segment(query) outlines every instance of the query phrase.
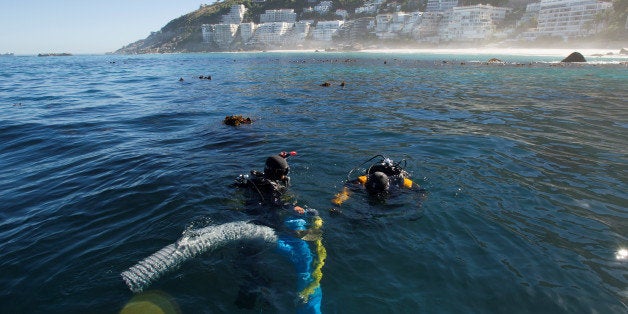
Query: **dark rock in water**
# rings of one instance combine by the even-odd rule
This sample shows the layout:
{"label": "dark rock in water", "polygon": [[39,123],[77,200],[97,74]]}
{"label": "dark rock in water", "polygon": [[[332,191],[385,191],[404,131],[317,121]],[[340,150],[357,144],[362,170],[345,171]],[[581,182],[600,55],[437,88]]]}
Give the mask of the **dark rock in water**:
{"label": "dark rock in water", "polygon": [[587,62],[583,55],[581,53],[577,52],[574,52],[572,53],[560,62]]}
{"label": "dark rock in water", "polygon": [[223,122],[227,125],[235,126],[239,126],[241,124],[250,124],[253,122],[252,121],[249,117],[245,118],[241,115],[233,115],[231,116],[226,116]]}
{"label": "dark rock in water", "polygon": [[332,85],[328,82],[323,82],[325,83],[320,84],[320,86],[327,87],[331,86]]}
{"label": "dark rock in water", "polygon": [[492,58],[488,60],[487,63],[491,64],[500,63],[505,63],[501,60],[496,58]]}
{"label": "dark rock in water", "polygon": [[622,48],[619,52],[620,55],[628,55],[628,48]]}

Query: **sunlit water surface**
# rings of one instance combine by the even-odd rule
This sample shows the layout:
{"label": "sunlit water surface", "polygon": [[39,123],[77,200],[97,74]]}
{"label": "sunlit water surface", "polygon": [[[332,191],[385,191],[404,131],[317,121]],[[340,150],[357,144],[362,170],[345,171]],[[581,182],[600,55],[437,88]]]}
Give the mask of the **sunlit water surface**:
{"label": "sunlit water surface", "polygon": [[[318,209],[324,221],[323,243],[327,251],[322,281],[324,313],[626,313],[628,296],[628,197],[627,192],[628,72],[623,59],[607,58],[591,65],[560,65],[561,57],[370,52],[366,53],[284,53],[0,58],[0,313],[116,313],[134,296],[121,278],[121,272],[179,238],[186,230],[253,218],[243,213],[241,197],[229,185],[238,174],[262,168],[266,157],[284,150],[296,150],[298,155],[290,158],[292,190],[299,203]],[[184,313],[267,312],[292,313],[295,307],[295,275],[289,262],[270,247],[256,256],[255,270],[242,268],[240,244],[219,249],[188,261],[153,284],[145,297],[167,299]],[[356,192],[341,208],[345,216],[331,217],[331,198],[341,189],[349,171],[377,153],[406,161],[406,168],[426,191],[425,197],[405,192],[381,205]],[[263,277],[259,287],[260,300],[251,311],[235,306],[240,280],[253,271]],[[252,117],[255,123],[234,128],[221,123],[225,116],[234,114]],[[490,57],[500,58],[505,64],[483,64]],[[200,80],[198,75],[211,75],[213,80]]]}

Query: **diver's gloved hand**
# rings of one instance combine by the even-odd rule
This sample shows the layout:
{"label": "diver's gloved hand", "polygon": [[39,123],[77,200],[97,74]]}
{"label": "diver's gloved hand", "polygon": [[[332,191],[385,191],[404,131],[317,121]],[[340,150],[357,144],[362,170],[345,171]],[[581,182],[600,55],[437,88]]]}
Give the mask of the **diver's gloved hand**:
{"label": "diver's gloved hand", "polygon": [[293,209],[297,214],[303,214],[305,213],[305,209],[300,206],[296,205],[295,205]]}
{"label": "diver's gloved hand", "polygon": [[300,206],[296,205],[293,210],[297,213],[299,214],[313,216],[318,216],[319,212],[315,209],[307,207],[307,206],[304,208]]}
{"label": "diver's gloved hand", "polygon": [[235,179],[235,183],[238,184],[245,184],[249,179],[249,175],[241,174]]}

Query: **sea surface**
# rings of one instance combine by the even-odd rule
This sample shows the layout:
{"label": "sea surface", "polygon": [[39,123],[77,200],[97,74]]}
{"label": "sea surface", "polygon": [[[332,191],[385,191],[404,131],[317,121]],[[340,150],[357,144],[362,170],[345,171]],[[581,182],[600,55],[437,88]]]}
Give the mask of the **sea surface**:
{"label": "sea surface", "polygon": [[[143,293],[133,294],[120,276],[122,272],[194,229],[253,219],[246,211],[242,196],[230,185],[238,175],[263,168],[266,157],[284,151],[297,151],[289,160],[292,192],[298,204],[317,209],[324,221],[322,241],[327,253],[322,272],[322,313],[628,313],[628,77],[627,59],[616,56],[590,57],[587,64],[559,64],[570,51],[552,54],[497,52],[374,51],[350,53],[286,52],[54,57],[17,56],[0,59],[0,313],[118,313],[135,297],[186,313],[294,313],[296,306],[296,274],[287,259],[270,247],[261,249],[251,270],[241,261],[246,242],[232,243],[186,261],[151,284]],[[363,163],[379,153],[401,163],[426,193],[404,191],[383,202],[374,202],[357,190],[340,208],[329,202],[342,188],[351,170],[357,175],[368,165]],[[251,272],[259,276],[258,299],[251,310],[235,305],[242,282]],[[222,123],[227,115],[251,117],[253,124],[234,127]],[[493,56],[504,63],[486,64]],[[334,207],[344,215],[330,215]]]}

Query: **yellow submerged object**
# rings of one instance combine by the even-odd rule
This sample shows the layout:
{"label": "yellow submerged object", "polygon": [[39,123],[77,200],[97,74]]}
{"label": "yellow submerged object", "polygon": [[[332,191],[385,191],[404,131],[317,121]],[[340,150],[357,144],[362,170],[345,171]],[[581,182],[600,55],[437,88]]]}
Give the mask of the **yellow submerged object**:
{"label": "yellow submerged object", "polygon": [[404,178],[403,183],[404,187],[407,188],[412,188],[413,184],[413,181],[407,178]]}
{"label": "yellow submerged object", "polygon": [[[314,242],[317,254],[317,257],[314,263],[314,270],[311,275],[313,277],[313,281],[299,293],[300,298],[306,302],[319,286],[323,275],[322,272],[322,267],[324,266],[326,257],[327,255],[325,247],[323,246],[322,239],[319,238]],[[323,220],[319,217],[316,217],[312,225],[312,230],[320,230],[323,224]]]}
{"label": "yellow submerged object", "polygon": [[346,187],[344,187],[342,191],[339,193],[335,195],[334,199],[332,199],[332,203],[336,205],[340,205],[347,200],[348,200],[349,196],[350,193],[348,188]]}
{"label": "yellow submerged object", "polygon": [[363,175],[364,176],[360,176],[357,178],[360,183],[364,185],[365,183],[366,185],[367,180],[367,176]]}

